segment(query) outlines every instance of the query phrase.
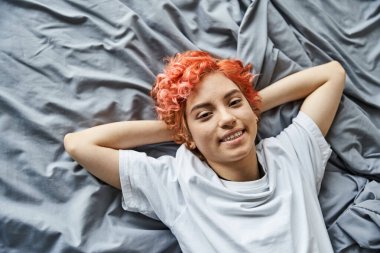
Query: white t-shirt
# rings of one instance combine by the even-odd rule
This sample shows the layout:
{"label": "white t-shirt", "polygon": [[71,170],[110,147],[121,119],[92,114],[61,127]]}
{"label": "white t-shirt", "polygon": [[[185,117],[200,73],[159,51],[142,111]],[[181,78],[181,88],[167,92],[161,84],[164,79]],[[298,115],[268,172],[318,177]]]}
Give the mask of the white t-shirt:
{"label": "white t-shirt", "polygon": [[305,114],[300,112],[291,125],[281,132],[278,136],[262,140],[257,146],[258,159],[265,173],[261,179],[249,182],[234,182],[221,180],[207,164],[199,159],[183,145],[179,148],[175,157],[165,156],[156,159],[139,152],[120,150],[120,173],[123,198],[122,206],[126,210],[139,212],[153,218],[159,219],[168,226],[176,237],[183,252],[306,252],[333,252],[324,222],[317,197],[327,161],[332,152],[316,124]]}

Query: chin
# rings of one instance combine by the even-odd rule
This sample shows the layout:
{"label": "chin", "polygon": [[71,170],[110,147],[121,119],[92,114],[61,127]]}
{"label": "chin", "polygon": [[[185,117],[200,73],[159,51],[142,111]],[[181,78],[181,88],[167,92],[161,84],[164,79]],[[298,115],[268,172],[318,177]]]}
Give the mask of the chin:
{"label": "chin", "polygon": [[223,157],[228,158],[230,158],[227,160],[230,160],[232,162],[239,161],[243,160],[252,155],[252,148],[245,148],[247,149],[240,150],[236,150],[236,152],[230,152]]}

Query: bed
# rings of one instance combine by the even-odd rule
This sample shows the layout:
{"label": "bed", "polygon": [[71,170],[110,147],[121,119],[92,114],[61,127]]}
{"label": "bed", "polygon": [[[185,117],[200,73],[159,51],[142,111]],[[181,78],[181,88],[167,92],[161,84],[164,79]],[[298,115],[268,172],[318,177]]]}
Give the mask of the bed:
{"label": "bed", "polygon": [[[162,223],[139,214],[124,211],[121,207],[121,192],[98,180],[70,158],[63,148],[63,138],[66,133],[109,122],[155,118],[154,106],[149,94],[155,75],[161,71],[165,57],[184,50],[201,49],[218,56],[240,58],[246,63],[253,63],[255,73],[260,74],[255,83],[256,89],[261,89],[278,79],[299,70],[335,59],[343,65],[347,73],[346,85],[336,118],[327,137],[333,152],[328,164],[319,197],[327,228],[335,252],[380,252],[380,5],[379,1],[290,0],[286,1],[244,0],[217,1],[173,0],[132,1],[128,0],[55,1],[41,0],[1,0],[0,6],[0,252],[8,253],[43,252],[181,252],[174,236]],[[291,122],[299,107],[300,100],[277,108],[263,114],[260,122],[259,139],[275,135]],[[143,146],[139,149],[153,156],[174,155],[178,146],[172,143]]]}

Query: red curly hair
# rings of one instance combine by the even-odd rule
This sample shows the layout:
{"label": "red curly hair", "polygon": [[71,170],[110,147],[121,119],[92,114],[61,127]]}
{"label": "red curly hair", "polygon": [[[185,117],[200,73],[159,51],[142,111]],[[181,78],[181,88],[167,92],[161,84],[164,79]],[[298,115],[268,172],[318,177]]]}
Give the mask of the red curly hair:
{"label": "red curly hair", "polygon": [[259,112],[258,107],[260,102],[260,98],[257,92],[253,88],[253,81],[254,75],[250,72],[252,65],[250,64],[244,66],[240,60],[230,59],[220,59],[212,57],[209,53],[202,51],[186,51],[182,53],[177,53],[174,57],[168,58],[168,62],[163,72],[157,75],[156,80],[151,92],[152,97],[156,103],[156,110],[160,119],[166,123],[169,129],[173,130],[174,134],[174,141],[179,144],[185,143],[188,149],[191,141],[191,136],[188,130],[185,115],[186,102],[188,97],[196,86],[200,83],[203,77],[208,74],[216,72],[221,72],[238,86],[254,111],[258,114]]}

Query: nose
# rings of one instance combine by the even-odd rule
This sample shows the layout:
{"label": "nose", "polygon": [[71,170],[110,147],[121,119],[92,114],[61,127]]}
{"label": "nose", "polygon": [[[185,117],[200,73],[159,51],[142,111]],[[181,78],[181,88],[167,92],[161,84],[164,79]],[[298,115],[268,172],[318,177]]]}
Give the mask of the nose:
{"label": "nose", "polygon": [[230,112],[226,109],[223,109],[219,111],[219,125],[220,127],[225,129],[229,129],[234,127],[236,123],[236,117]]}

